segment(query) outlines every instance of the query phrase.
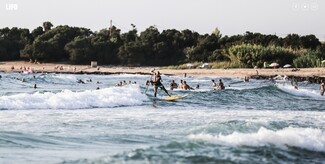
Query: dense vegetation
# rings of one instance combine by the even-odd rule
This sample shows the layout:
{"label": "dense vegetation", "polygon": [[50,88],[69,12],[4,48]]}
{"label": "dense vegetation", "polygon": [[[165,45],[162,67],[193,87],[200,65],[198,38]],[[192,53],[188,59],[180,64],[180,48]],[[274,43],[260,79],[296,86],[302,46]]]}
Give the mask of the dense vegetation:
{"label": "dense vegetation", "polygon": [[29,29],[13,28],[6,28],[0,29],[0,60],[29,60],[41,62],[48,62],[69,61],[75,64],[89,64],[91,60],[95,60],[102,64],[127,65],[135,66],[148,65],[164,66],[165,65],[178,65],[190,62],[206,62],[223,63],[219,67],[242,67],[246,68],[259,67],[263,67],[264,62],[270,63],[276,62],[281,65],[288,64],[292,64],[297,67],[314,67],[321,66],[321,62],[325,57],[325,44],[321,44],[318,38],[313,35],[300,36],[296,34],[290,34],[283,38],[273,35],[266,35],[258,33],[247,32],[241,35],[227,36],[222,36],[220,32],[217,28],[210,34],[206,34],[202,35],[198,33],[187,29],[180,31],[173,29],[164,30],[161,32],[156,28],[152,26],[143,31],[138,33],[136,26],[132,24],[132,29],[124,34],[114,26],[110,29],[103,29],[98,32],[94,32],[85,28],[65,26],[59,26],[53,27],[52,22],[44,22],[42,27],[38,27],[30,32]]}

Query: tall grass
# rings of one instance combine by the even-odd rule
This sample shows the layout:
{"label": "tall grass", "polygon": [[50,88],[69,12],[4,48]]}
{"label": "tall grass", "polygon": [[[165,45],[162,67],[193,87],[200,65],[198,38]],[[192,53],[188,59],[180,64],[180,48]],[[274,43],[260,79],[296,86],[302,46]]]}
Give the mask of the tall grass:
{"label": "tall grass", "polygon": [[234,65],[246,68],[252,68],[256,66],[258,67],[262,67],[264,62],[269,62],[267,63],[275,62],[279,63],[281,65],[292,63],[295,56],[295,52],[291,49],[275,46],[273,45],[265,47],[260,45],[246,44],[241,44],[239,45],[235,45],[223,50],[223,55],[229,58],[231,62]]}
{"label": "tall grass", "polygon": [[298,68],[316,67],[321,67],[322,65],[321,60],[322,62],[322,59],[318,57],[322,55],[318,53],[320,52],[314,51],[309,50],[304,52],[300,55],[300,56],[293,60],[293,65]]}

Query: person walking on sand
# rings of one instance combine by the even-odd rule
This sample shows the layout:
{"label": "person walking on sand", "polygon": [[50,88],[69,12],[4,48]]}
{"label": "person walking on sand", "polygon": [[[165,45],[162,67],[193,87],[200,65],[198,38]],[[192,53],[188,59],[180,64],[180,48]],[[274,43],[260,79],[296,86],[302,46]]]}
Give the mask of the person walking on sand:
{"label": "person walking on sand", "polygon": [[156,74],[156,72],[154,72],[154,80],[150,82],[154,85],[154,97],[156,97],[157,93],[157,91],[158,87],[165,91],[168,96],[171,96],[165,88],[162,83],[162,79],[160,75],[160,73],[158,70]]}
{"label": "person walking on sand", "polygon": [[325,91],[325,84],[322,80],[320,87],[320,92],[321,96],[323,96]]}

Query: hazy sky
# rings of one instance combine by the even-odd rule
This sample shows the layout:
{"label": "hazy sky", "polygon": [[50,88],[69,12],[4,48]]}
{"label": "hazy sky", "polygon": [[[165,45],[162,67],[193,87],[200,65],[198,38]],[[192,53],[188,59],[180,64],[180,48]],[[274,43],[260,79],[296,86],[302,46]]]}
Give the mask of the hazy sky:
{"label": "hazy sky", "polygon": [[[42,25],[43,21],[50,21],[54,26],[59,25],[65,25],[85,27],[95,31],[105,28],[109,26],[109,20],[113,19],[113,24],[119,28],[124,32],[131,29],[131,23],[135,24],[140,32],[149,26],[154,25],[160,30],[174,28],[179,30],[188,29],[201,33],[211,33],[217,26],[223,35],[243,34],[245,31],[258,32],[266,34],[276,34],[280,36],[284,36],[290,33],[297,33],[301,35],[314,34],[321,40],[325,40],[325,0],[0,0],[0,28],[7,27],[22,27],[32,29]],[[17,8],[12,9],[10,4],[15,4]]]}

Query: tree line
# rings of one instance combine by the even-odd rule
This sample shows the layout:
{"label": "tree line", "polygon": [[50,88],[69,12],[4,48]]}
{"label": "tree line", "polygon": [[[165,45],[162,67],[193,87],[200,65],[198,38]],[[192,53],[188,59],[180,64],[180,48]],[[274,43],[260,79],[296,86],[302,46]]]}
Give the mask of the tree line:
{"label": "tree line", "polygon": [[29,60],[41,62],[53,62],[68,61],[74,64],[88,64],[92,61],[98,61],[99,64],[104,65],[111,64],[116,65],[139,66],[157,66],[178,65],[190,62],[228,62],[230,67],[239,67],[243,68],[262,67],[264,62],[276,62],[280,64],[292,64],[298,67],[313,67],[320,66],[323,59],[325,59],[325,44],[320,42],[318,38],[314,35],[309,35],[301,36],[297,34],[289,34],[285,37],[279,37],[275,35],[267,35],[259,33],[247,32],[243,34],[228,36],[223,36],[217,28],[210,34],[200,34],[188,29],[180,31],[173,29],[168,29],[161,32],[155,27],[151,26],[139,33],[135,25],[131,24],[133,29],[121,34],[121,30],[114,26],[109,29],[104,29],[94,32],[89,29],[81,27],[73,27],[65,25],[61,25],[54,27],[51,22],[44,22],[43,25],[32,30],[14,27],[10,29],[8,27],[0,29],[0,60]]}

